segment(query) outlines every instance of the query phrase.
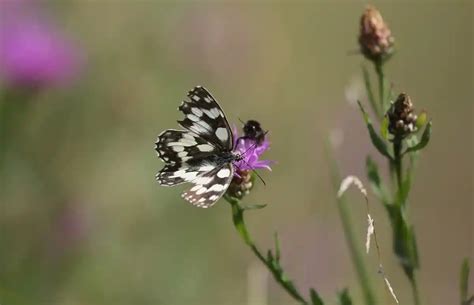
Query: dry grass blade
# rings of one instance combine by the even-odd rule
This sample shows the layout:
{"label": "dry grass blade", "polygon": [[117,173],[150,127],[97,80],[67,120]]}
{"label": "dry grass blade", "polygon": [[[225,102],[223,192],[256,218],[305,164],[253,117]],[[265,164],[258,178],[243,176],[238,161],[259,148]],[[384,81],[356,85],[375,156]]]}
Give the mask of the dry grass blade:
{"label": "dry grass blade", "polygon": [[340,185],[337,195],[340,199],[347,190],[348,190],[351,185],[355,185],[358,189],[363,195],[365,199],[366,203],[366,208],[368,223],[366,242],[366,250],[368,254],[370,249],[371,236],[374,235],[374,242],[376,246],[379,265],[379,272],[382,276],[388,290],[393,298],[398,305],[399,303],[398,299],[384,271],[383,266],[381,262],[381,257],[380,248],[377,239],[375,227],[375,223],[374,219],[370,216],[369,202],[366,189],[360,179],[356,176],[350,175],[343,179]]}

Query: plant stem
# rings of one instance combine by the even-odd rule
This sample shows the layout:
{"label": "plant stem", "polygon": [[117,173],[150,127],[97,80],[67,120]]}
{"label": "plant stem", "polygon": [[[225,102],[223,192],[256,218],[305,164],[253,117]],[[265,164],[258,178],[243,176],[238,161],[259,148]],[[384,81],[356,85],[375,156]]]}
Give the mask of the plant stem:
{"label": "plant stem", "polygon": [[417,282],[414,273],[412,277],[410,277],[410,282],[411,284],[413,297],[414,301],[414,305],[421,305],[420,300],[418,288]]}
{"label": "plant stem", "polygon": [[235,198],[229,196],[225,196],[225,199],[231,204],[232,210],[233,223],[239,234],[246,244],[250,247],[252,251],[257,257],[269,270],[273,275],[276,281],[291,297],[299,302],[304,305],[310,305],[298,291],[290,280],[286,276],[280,266],[270,259],[266,259],[264,256],[252,240],[251,236],[246,227],[243,215],[245,210],[239,205],[239,200]]}
{"label": "plant stem", "polygon": [[383,68],[383,62],[380,60],[374,62],[376,72],[378,79],[379,95],[381,111],[382,115],[386,110],[385,103],[385,78]]}
{"label": "plant stem", "polygon": [[[355,267],[356,273],[359,279],[358,281],[360,285],[365,301],[365,305],[374,305],[376,304],[374,291],[369,277],[363,254],[359,245],[361,244],[357,238],[357,234],[353,230],[354,227],[351,220],[350,215],[351,213],[348,207],[348,204],[344,197],[337,198],[338,203],[337,205],[343,228],[344,233],[354,267]],[[329,148],[328,144],[327,154],[330,161],[331,171],[333,184],[335,189],[338,189],[341,178],[339,173],[339,169],[334,159],[330,157]]]}
{"label": "plant stem", "polygon": [[[394,166],[397,184],[397,188],[399,193],[401,192],[402,188],[402,183],[403,179],[402,172],[402,158],[401,154],[402,146],[402,140],[400,137],[396,136],[395,137],[393,141],[394,159]],[[399,203],[402,204],[404,203]]]}

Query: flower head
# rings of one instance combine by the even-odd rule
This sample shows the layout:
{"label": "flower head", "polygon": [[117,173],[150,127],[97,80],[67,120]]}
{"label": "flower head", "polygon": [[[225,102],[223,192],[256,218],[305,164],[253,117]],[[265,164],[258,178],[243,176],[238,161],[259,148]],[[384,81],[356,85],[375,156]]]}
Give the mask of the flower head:
{"label": "flower head", "polygon": [[271,170],[270,165],[273,162],[269,160],[259,160],[262,154],[269,149],[270,143],[266,137],[259,143],[257,140],[251,137],[240,137],[235,127],[233,131],[234,139],[234,151],[240,153],[242,157],[241,160],[234,163],[238,173],[238,171],[247,171],[264,168]]}
{"label": "flower head", "polygon": [[389,123],[388,126],[388,130],[391,134],[395,136],[399,136],[402,138],[417,130],[417,116],[414,112],[414,108],[410,98],[407,94],[401,93],[397,98],[392,104],[386,115],[388,118]]}
{"label": "flower head", "polygon": [[[253,183],[254,179],[253,170],[264,168],[271,170],[270,166],[273,161],[267,160],[260,160],[261,155],[267,150],[269,149],[270,144],[266,136],[266,133],[254,132],[257,129],[259,130],[260,125],[256,126],[255,121],[249,121],[244,127],[244,136],[239,136],[238,132],[235,127],[233,130],[234,142],[234,152],[240,154],[241,158],[240,160],[234,162],[235,171],[233,179],[227,191],[227,194],[233,197],[241,199],[248,194],[253,187]],[[249,127],[259,127],[257,128],[251,128],[252,132],[249,132]],[[255,135],[260,135],[256,137]]]}
{"label": "flower head", "polygon": [[380,13],[376,8],[369,6],[361,17],[360,22],[360,27],[359,42],[361,51],[366,58],[370,60],[377,61],[383,60],[389,57],[393,51],[394,39],[388,26],[383,19]]}
{"label": "flower head", "polygon": [[65,37],[43,17],[41,17],[35,12],[20,10],[16,7],[1,6],[9,12],[8,17],[0,21],[0,63],[1,77],[10,84],[15,85],[34,87],[38,87],[58,84],[69,80],[76,74],[79,64],[79,54],[70,41]]}

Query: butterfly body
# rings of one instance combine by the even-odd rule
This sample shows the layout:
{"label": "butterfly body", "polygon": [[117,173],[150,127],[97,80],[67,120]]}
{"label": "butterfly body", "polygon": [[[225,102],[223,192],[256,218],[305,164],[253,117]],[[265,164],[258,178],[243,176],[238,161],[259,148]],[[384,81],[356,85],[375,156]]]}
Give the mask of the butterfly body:
{"label": "butterfly body", "polygon": [[156,176],[159,183],[165,186],[174,186],[186,182],[194,184],[192,188],[182,194],[183,198],[195,206],[205,208],[212,206],[226,192],[234,174],[234,162],[242,160],[242,155],[234,151],[233,133],[219,104],[205,88],[198,86],[188,93],[188,100],[183,101],[178,109],[185,115],[184,119],[177,122],[186,130],[178,130],[170,129],[166,130],[159,135],[155,148],[160,158],[165,162],[165,166]]}

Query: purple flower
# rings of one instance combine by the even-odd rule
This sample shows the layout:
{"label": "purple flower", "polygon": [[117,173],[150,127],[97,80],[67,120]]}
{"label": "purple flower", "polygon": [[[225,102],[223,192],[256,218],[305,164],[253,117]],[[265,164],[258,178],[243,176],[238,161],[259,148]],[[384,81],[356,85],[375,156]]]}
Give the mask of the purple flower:
{"label": "purple flower", "polygon": [[269,149],[270,143],[266,137],[261,143],[257,143],[255,139],[244,137],[240,137],[236,128],[233,128],[234,146],[234,150],[242,155],[243,159],[234,163],[234,164],[237,169],[236,174],[238,174],[238,172],[247,171],[264,168],[271,170],[270,166],[273,162],[269,160],[259,160],[262,154]]}
{"label": "purple flower", "polygon": [[6,18],[0,21],[0,70],[1,76],[8,84],[33,87],[48,86],[66,82],[76,75],[79,65],[79,55],[71,42],[59,33],[52,25],[32,11],[31,4],[7,2],[0,6],[1,11],[6,11]]}

